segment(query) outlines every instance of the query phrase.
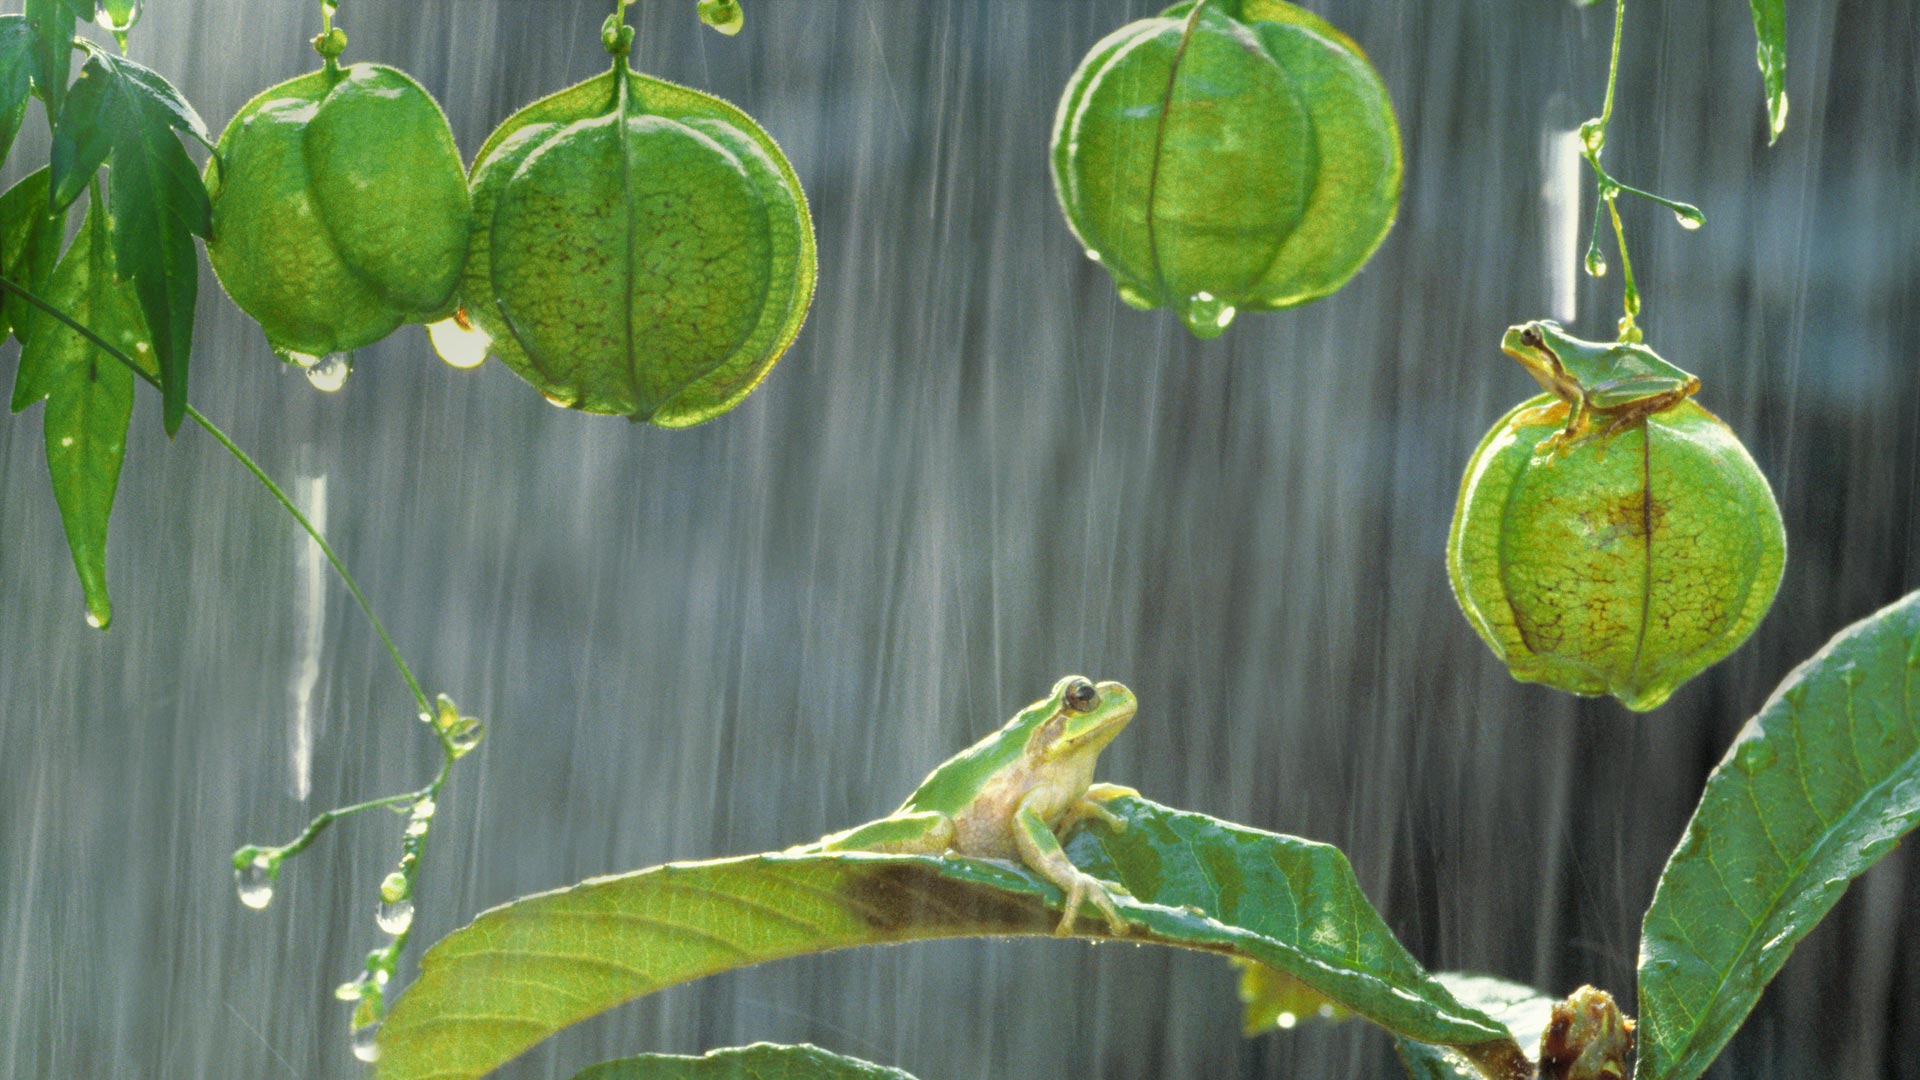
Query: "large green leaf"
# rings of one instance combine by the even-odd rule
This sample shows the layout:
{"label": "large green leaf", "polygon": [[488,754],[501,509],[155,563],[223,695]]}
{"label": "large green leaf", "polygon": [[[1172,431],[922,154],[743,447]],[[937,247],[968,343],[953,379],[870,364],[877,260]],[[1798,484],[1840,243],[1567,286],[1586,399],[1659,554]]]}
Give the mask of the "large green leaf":
{"label": "large green leaf", "polygon": [[577,1074],[573,1080],[913,1080],[911,1074],[828,1052],[812,1045],[782,1045],[759,1043],[750,1046],[717,1050],[700,1057],[659,1054],[650,1054],[596,1064]]}
{"label": "large green leaf", "polygon": [[[650,868],[521,899],[486,912],[427,952],[419,980],[402,996],[382,1032],[379,1075],[387,1080],[444,1080],[482,1076],[560,1029],[629,1000],[688,980],[773,959],[854,946],[952,937],[1051,934],[1062,896],[1056,887],[1009,863],[956,857],[891,856],[856,852],[759,855]],[[1477,1061],[1511,1064],[1520,1052],[1497,1021],[1459,1002],[1421,969],[1366,900],[1344,855],[1331,846],[1254,830],[1128,797],[1108,804],[1129,823],[1122,832],[1094,824],[1070,836],[1066,849],[1073,863],[1132,892],[1119,906],[1133,926],[1129,940],[1207,950],[1255,960],[1293,976],[1343,1007],[1408,1038],[1459,1047]],[[1102,920],[1082,919],[1083,936],[1106,936]]]}
{"label": "large green leaf", "polygon": [[[104,629],[112,619],[106,579],[106,541],[133,402],[133,373],[117,360],[55,320],[43,319],[22,352],[11,405],[15,413],[45,398],[44,435],[51,482],[85,598],[90,623]],[[54,272],[45,299],[134,358],[150,357],[151,347],[139,307],[126,284],[116,281],[107,217],[102,207],[92,207],[76,240]]]}
{"label": "large green leaf", "polygon": [[[1534,988],[1485,975],[1458,973],[1440,973],[1433,976],[1460,1000],[1493,1016],[1507,1028],[1518,1045],[1536,1053],[1549,1021],[1554,1000]],[[1396,1039],[1396,1048],[1409,1075],[1414,1080],[1480,1080],[1482,1074],[1472,1063],[1450,1048],[1422,1043],[1402,1037]]]}
{"label": "large green leaf", "polygon": [[1639,965],[1640,1051],[1638,1080],[1690,1080],[1705,1071],[1798,943],[1831,908],[1851,881],[1885,855],[1920,819],[1920,592],[1844,630],[1788,677],[1743,731],[1709,779],[1695,813],[1661,877],[1645,920]]}
{"label": "large green leaf", "polygon": [[1788,109],[1788,100],[1785,87],[1786,49],[1785,0],[1749,0],[1756,33],[1758,65],[1763,76],[1769,121],[1769,144],[1775,142],[1784,130]]}
{"label": "large green leaf", "polygon": [[121,277],[131,279],[153,337],[163,399],[163,423],[171,435],[184,417],[199,262],[191,236],[211,234],[211,208],[200,174],[176,137],[178,131],[206,140],[205,125],[184,98],[159,74],[130,61],[95,49],[61,108],[52,147],[52,199],[62,206],[84,189],[102,163],[111,160],[115,252]]}

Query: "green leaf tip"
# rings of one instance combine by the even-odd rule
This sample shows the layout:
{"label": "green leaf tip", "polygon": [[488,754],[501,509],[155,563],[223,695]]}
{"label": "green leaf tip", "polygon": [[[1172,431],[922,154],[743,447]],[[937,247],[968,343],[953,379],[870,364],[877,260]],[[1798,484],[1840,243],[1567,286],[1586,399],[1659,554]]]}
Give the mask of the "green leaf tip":
{"label": "green leaf tip", "polygon": [[1773,145],[1784,131],[1788,112],[1788,101],[1785,85],[1786,51],[1785,0],[1749,0],[1756,33],[1758,66],[1763,77],[1769,125],[1769,145]]}
{"label": "green leaf tip", "polygon": [[[87,623],[104,631],[112,620],[106,573],[107,532],[125,449],[134,396],[134,375],[121,363],[71,329],[51,319],[40,319],[22,353],[11,405],[15,412],[45,399],[44,436],[51,483],[84,595]],[[52,274],[45,299],[133,357],[150,355],[149,334],[128,285],[117,280],[105,210],[92,206],[77,238]]]}
{"label": "green leaf tip", "polygon": [[[1010,863],[960,857],[813,852],[769,854],[651,867],[517,900],[484,913],[427,952],[419,980],[402,996],[382,1030],[379,1075],[385,1080],[451,1080],[482,1076],[561,1029],[631,999],[693,979],[765,961],[855,946],[957,937],[1053,934],[1060,890]],[[1072,863],[1131,894],[1117,899],[1132,941],[1199,949],[1252,960],[1286,974],[1343,1008],[1408,1038],[1459,1047],[1479,1061],[1525,1059],[1503,1025],[1457,998],[1423,971],[1367,901],[1345,856],[1330,845],[1259,831],[1132,797],[1108,803],[1127,825],[1121,832],[1094,824],[1069,835],[1064,847]],[[1109,937],[1101,919],[1081,922],[1082,937]]]}
{"label": "green leaf tip", "polygon": [[1838,633],[1823,649],[1793,671],[1743,730],[1706,783],[1699,805],[1663,872],[1645,919],[1639,961],[1640,1052],[1636,1080],[1689,1080],[1702,1074],[1739,1027],[1796,945],[1836,903],[1849,883],[1890,851],[1920,818],[1920,608],[1920,591]]}

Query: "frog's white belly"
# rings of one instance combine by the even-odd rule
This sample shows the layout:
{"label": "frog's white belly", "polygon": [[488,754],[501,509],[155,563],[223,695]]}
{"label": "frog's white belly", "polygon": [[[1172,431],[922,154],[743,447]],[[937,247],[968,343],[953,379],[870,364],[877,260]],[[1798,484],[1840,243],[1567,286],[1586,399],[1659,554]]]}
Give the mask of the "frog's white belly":
{"label": "frog's white belly", "polygon": [[1030,769],[1007,770],[989,781],[968,806],[953,817],[954,829],[949,848],[962,855],[1020,860],[1014,837],[1013,818],[1024,801],[1051,827],[1057,827],[1070,809],[1080,800],[1092,782],[1093,762],[1075,762],[1043,776]]}

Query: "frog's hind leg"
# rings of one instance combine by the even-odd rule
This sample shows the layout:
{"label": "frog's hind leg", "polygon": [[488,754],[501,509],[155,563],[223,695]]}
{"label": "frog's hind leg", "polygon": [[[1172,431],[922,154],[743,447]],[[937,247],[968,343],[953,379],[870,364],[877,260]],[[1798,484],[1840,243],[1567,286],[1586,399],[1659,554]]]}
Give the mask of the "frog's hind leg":
{"label": "frog's hind leg", "polygon": [[870,822],[826,837],[804,849],[812,851],[867,851],[888,854],[933,854],[948,850],[952,845],[955,828],[953,819],[944,813],[924,811],[904,813]]}
{"label": "frog's hind leg", "polygon": [[1126,820],[1104,805],[1105,801],[1121,797],[1138,797],[1140,792],[1129,787],[1107,783],[1097,783],[1090,786],[1085,794],[1067,812],[1057,831],[1061,836],[1083,821],[1092,818],[1100,820],[1116,832],[1124,831],[1128,824]]}

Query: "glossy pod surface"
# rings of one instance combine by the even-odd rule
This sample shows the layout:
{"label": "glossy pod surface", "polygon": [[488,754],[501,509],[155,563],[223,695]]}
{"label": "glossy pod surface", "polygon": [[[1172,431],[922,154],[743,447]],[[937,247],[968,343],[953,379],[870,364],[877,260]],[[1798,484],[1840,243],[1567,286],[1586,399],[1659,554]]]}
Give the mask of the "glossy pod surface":
{"label": "glossy pod surface", "polygon": [[797,334],[811,300],[816,262],[811,222],[799,181],[775,143],[746,115],[720,99],[629,71],[607,73],[530,105],[503,123],[477,157],[473,172],[475,248],[463,289],[469,317],[492,337],[497,355],[555,404],[675,427],[694,425],[732,409],[757,385]]}
{"label": "glossy pod surface", "polygon": [[1357,45],[1323,19],[1279,0],[1207,0],[1127,25],[1094,46],[1069,81],[1056,117],[1051,158],[1056,189],[1068,222],[1091,256],[1108,269],[1124,301],[1139,308],[1173,306],[1196,336],[1216,337],[1240,309],[1269,310],[1300,305],[1336,290],[1357,271],[1383,239],[1397,211],[1401,176],[1400,138],[1386,89]]}
{"label": "glossy pod surface", "polygon": [[469,202],[464,168],[444,115],[432,97],[406,74],[384,66],[359,64],[332,71],[320,70],[268,89],[247,103],[226,127],[206,174],[213,211],[213,236],[207,246],[210,261],[225,290],[262,328],[277,351],[322,356],[371,344],[405,323],[430,321],[451,313],[468,250]]}
{"label": "glossy pod surface", "polygon": [[1455,597],[1475,629],[1517,678],[1585,695],[1611,694],[1636,712],[1656,708],[1680,685],[1733,650],[1749,636],[1769,608],[1784,569],[1786,536],[1769,485],[1738,439],[1719,419],[1689,400],[1611,438],[1585,438],[1554,459],[1536,454],[1534,448],[1566,422],[1565,406],[1544,394],[1521,404],[1495,424],[1473,456],[1463,481],[1448,542],[1448,565]]}

